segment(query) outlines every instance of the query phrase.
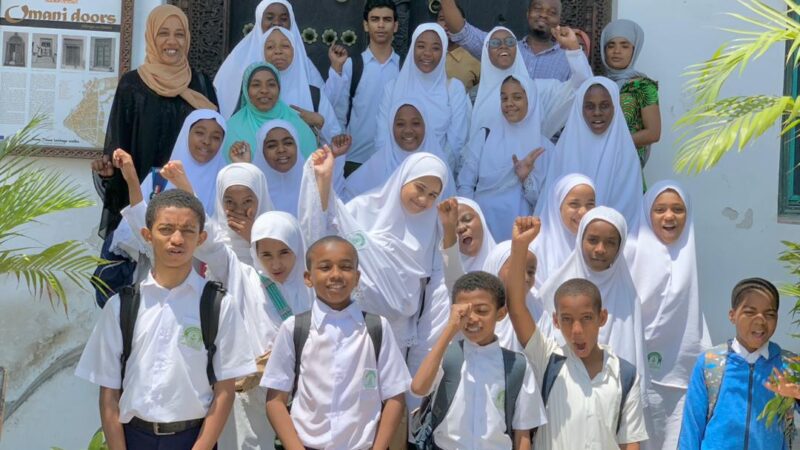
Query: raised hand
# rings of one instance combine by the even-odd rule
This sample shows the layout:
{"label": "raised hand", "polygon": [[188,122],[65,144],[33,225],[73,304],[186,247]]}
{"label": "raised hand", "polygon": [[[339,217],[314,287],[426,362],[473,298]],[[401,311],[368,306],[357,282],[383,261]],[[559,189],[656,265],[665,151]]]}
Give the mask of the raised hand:
{"label": "raised hand", "polygon": [[245,141],[237,141],[230,146],[229,155],[232,162],[237,163],[250,163],[252,160],[252,154],[250,145]]}
{"label": "raised hand", "polygon": [[226,210],[226,217],[229,228],[231,229],[244,239],[246,242],[250,242],[252,229],[255,219],[256,212],[254,208],[248,208],[244,215],[230,210]]}
{"label": "raised hand", "polygon": [[307,110],[295,105],[290,105],[300,116],[303,121],[307,123],[310,127],[315,128],[321,129],[324,125],[325,120],[323,116],[316,112]]}
{"label": "raised hand", "polygon": [[577,50],[581,48],[575,31],[566,26],[558,26],[550,30],[552,34],[561,47],[567,50]]}
{"label": "raised hand", "polygon": [[765,383],[765,387],[769,390],[783,397],[792,398],[800,400],[800,384],[791,382],[787,379],[786,374],[780,372],[776,369],[773,369],[773,376]]}
{"label": "raised hand", "polygon": [[177,160],[172,160],[163,166],[160,173],[164,178],[177,188],[186,192],[193,193],[193,189],[183,166],[181,161]]}
{"label": "raised hand", "polygon": [[348,152],[351,147],[352,143],[352,136],[345,134],[341,134],[334,137],[331,143],[331,147],[334,157],[340,157],[344,155]]}
{"label": "raised hand", "polygon": [[448,332],[454,335],[459,331],[465,327],[469,319],[471,313],[472,305],[470,302],[465,304],[454,304],[452,305],[450,314],[446,328]]}
{"label": "raised hand", "polygon": [[340,75],[342,75],[343,67],[348,57],[348,51],[343,45],[335,44],[330,47],[328,51],[328,55],[332,68]]}
{"label": "raised hand", "polygon": [[443,228],[443,248],[447,249],[454,245],[457,241],[458,208],[458,202],[456,198],[450,198],[439,204],[438,209],[439,218]]}
{"label": "raised hand", "polygon": [[121,149],[116,149],[112,155],[112,162],[114,167],[121,170],[123,177],[129,184],[133,183],[138,185],[139,181],[133,161],[132,156],[127,152]]}
{"label": "raised hand", "polygon": [[535,163],[540,156],[544,153],[544,148],[540,147],[532,151],[521,160],[518,159],[516,155],[512,155],[512,163],[513,163],[515,172],[520,182],[524,184],[527,178],[535,167]]}
{"label": "raised hand", "polygon": [[541,220],[537,217],[529,216],[527,217],[519,217],[515,220],[512,231],[512,242],[524,244],[527,247],[538,235],[541,228]]}
{"label": "raised hand", "polygon": [[96,173],[103,178],[109,178],[113,176],[114,172],[114,167],[112,163],[111,159],[108,155],[104,155],[100,158],[96,159],[92,161],[91,166],[92,171]]}
{"label": "raised hand", "polygon": [[322,210],[327,211],[331,191],[334,166],[334,156],[329,146],[327,144],[310,155],[311,161],[311,165],[313,169],[317,184],[317,188],[319,192]]}

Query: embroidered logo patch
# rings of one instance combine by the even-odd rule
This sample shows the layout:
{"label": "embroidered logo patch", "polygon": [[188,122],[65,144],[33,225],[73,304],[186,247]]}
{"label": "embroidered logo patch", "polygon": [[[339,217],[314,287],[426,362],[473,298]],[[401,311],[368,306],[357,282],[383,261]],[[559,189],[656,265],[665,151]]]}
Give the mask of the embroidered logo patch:
{"label": "embroidered logo patch", "polygon": [[377,375],[377,369],[365,369],[362,381],[362,385],[364,389],[372,390],[377,389],[377,382],[378,384]]}
{"label": "embroidered logo patch", "polygon": [[349,241],[358,251],[366,247],[368,242],[365,234],[361,231],[357,231],[347,235],[348,242]]}
{"label": "embroidered logo patch", "polygon": [[180,343],[183,345],[196,350],[202,350],[203,346],[202,333],[199,327],[195,326],[189,326],[184,328],[183,333],[180,339]]}
{"label": "embroidered logo patch", "polygon": [[662,365],[662,359],[663,359],[661,354],[657,352],[652,352],[648,354],[648,363],[650,368],[653,369],[660,369]]}
{"label": "embroidered logo patch", "polygon": [[505,389],[501,389],[497,394],[494,399],[494,401],[495,405],[498,410],[503,410],[505,407],[505,397],[506,393]]}

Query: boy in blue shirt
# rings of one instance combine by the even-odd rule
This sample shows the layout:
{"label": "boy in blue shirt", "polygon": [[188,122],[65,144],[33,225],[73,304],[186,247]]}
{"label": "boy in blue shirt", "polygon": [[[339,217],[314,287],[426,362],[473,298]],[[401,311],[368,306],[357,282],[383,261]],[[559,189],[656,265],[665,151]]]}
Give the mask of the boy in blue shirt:
{"label": "boy in blue shirt", "polygon": [[789,438],[793,430],[790,421],[779,418],[769,427],[759,417],[765,406],[775,395],[765,386],[776,371],[782,373],[788,369],[787,364],[792,355],[770,340],[777,326],[779,303],[779,293],[773,284],[761,278],[751,278],[740,281],[734,288],[732,294],[732,307],[729,313],[730,321],[736,326],[736,337],[731,340],[700,355],[691,378],[685,404],[683,422],[679,441],[681,449],[719,449],[723,448],[766,449],[790,449]]}

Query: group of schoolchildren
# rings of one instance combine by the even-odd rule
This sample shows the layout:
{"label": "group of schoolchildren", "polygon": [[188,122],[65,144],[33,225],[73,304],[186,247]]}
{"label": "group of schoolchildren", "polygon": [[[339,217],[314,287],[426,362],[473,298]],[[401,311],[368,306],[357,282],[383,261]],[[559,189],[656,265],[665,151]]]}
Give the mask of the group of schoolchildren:
{"label": "group of schoolchildren", "polygon": [[[331,70],[325,82],[306,55],[290,3],[284,0],[264,0],[256,10],[256,27],[231,53],[214,81],[220,112],[198,107],[186,117],[167,163],[142,169],[136,151],[118,147],[92,166],[102,179],[118,178],[128,195],[103,248],[137,262],[130,286],[113,287],[75,373],[100,386],[100,415],[109,449],[418,449],[722,449],[789,449],[794,431],[791,411],[769,424],[758,416],[775,395],[800,400],[800,387],[786,380],[799,369],[796,357],[770,341],[778,321],[780,294],[768,280],[747,277],[733,288],[729,315],[737,336],[712,348],[700,303],[691,205],[687,193],[675,182],[661,181],[644,190],[642,169],[660,122],[648,79],[632,68],[644,36],[633,21],[616,21],[603,32],[604,61],[610,78],[593,77],[574,30],[558,26],[559,0],[532,0],[528,9],[531,35],[519,40],[503,26],[485,33],[466,22],[454,0],[442,0],[441,25],[423,23],[415,32],[406,62],[390,47],[398,19],[393,0],[368,0],[363,17],[371,44],[360,57],[349,58],[343,46],[330,47]],[[148,62],[171,58],[186,17],[176,8],[162,5],[148,19]],[[456,42],[481,59],[473,106],[461,82],[446,75],[444,54]],[[636,111],[623,110],[633,99],[639,101]]]}

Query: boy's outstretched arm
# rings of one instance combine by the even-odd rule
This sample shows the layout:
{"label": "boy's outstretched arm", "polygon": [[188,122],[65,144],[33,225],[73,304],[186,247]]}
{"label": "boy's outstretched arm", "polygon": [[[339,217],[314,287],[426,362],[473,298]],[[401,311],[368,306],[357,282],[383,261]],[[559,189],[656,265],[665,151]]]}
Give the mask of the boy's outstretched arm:
{"label": "boy's outstretched arm", "polygon": [[541,221],[535,217],[520,217],[515,220],[512,232],[512,248],[509,263],[509,277],[507,289],[507,305],[510,318],[518,340],[524,347],[536,331],[536,323],[526,305],[526,296],[527,292],[525,280],[526,261],[529,246],[540,232]]}
{"label": "boy's outstretched arm", "polygon": [[426,356],[412,380],[410,389],[411,393],[417,396],[424,396],[430,393],[447,348],[452,340],[466,322],[471,312],[471,304],[456,304],[451,307],[450,317],[441,335],[434,345],[430,353]]}
{"label": "boy's outstretched arm", "polygon": [[197,440],[192,450],[199,450],[203,449],[211,450],[216,444],[222,432],[233,405],[235,394],[235,379],[231,379],[220,381],[214,384],[213,389],[214,395],[212,403],[209,409]]}
{"label": "boy's outstretched arm", "polygon": [[513,450],[532,450],[531,434],[531,430],[514,430],[514,437]]}
{"label": "boy's outstretched arm", "polygon": [[458,33],[465,27],[465,19],[459,10],[456,4],[456,0],[441,0],[441,9],[446,25],[451,33]]}
{"label": "boy's outstretched arm", "polygon": [[112,156],[112,160],[113,166],[120,170],[125,181],[128,187],[129,195],[129,204],[132,207],[143,201],[143,196],[132,157],[129,153],[121,149],[116,149]]}
{"label": "boy's outstretched arm", "polygon": [[99,400],[101,424],[109,450],[126,450],[126,444],[123,427],[119,420],[119,402],[122,390],[100,387]]}
{"label": "boy's outstretched arm", "polygon": [[399,394],[386,400],[383,407],[372,449],[379,450],[385,450],[389,448],[393,436],[402,418],[405,408],[405,401],[404,394]]}
{"label": "boy's outstretched arm", "polygon": [[304,446],[301,441],[294,426],[287,407],[289,393],[272,389],[267,389],[266,408],[267,417],[269,421],[286,450],[304,450]]}

